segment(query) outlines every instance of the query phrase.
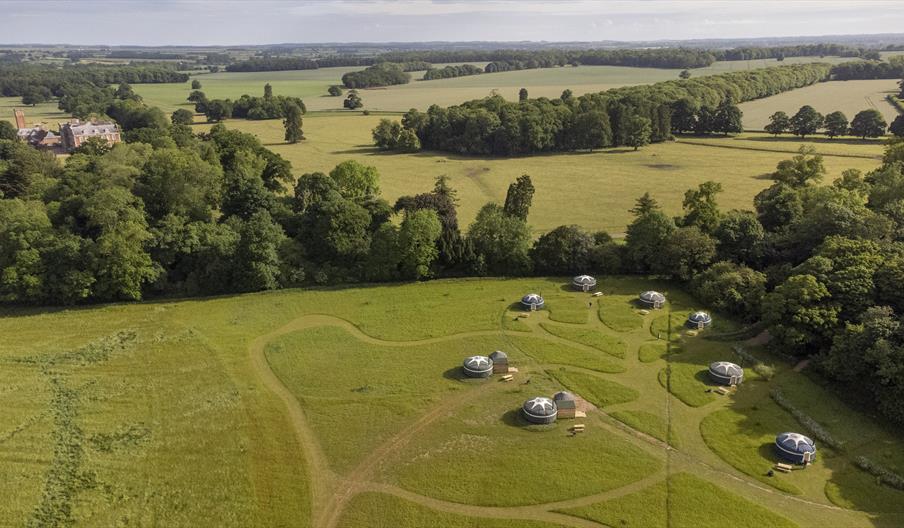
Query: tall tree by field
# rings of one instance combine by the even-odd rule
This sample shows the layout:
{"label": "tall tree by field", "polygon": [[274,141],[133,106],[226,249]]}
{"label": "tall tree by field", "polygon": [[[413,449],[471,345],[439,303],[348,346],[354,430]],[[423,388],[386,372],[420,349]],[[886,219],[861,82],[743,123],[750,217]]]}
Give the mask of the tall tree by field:
{"label": "tall tree by field", "polygon": [[217,99],[208,101],[204,112],[209,122],[219,122],[232,116],[233,105],[230,100]]}
{"label": "tall tree by field", "polygon": [[626,145],[633,147],[635,151],[641,147],[650,143],[652,130],[650,118],[634,115],[629,118],[627,122]]}
{"label": "tall tree by field", "polygon": [[715,124],[714,131],[722,132],[725,136],[731,133],[741,133],[743,130],[742,118],[743,114],[739,107],[736,105],[732,97],[726,97],[717,107],[715,113]]}
{"label": "tall tree by field", "polygon": [[679,74],[679,78],[683,80],[687,80],[691,77],[691,73],[689,70],[685,69],[686,70],[682,70]]}
{"label": "tall tree by field", "polygon": [[677,133],[683,133],[692,131],[696,128],[697,120],[697,114],[699,110],[699,106],[692,100],[688,98],[683,98],[676,101],[671,105],[672,113],[671,122],[673,131]]}
{"label": "tall tree by field", "polygon": [[46,102],[51,98],[52,94],[49,89],[43,86],[36,87],[29,87],[22,96],[22,104],[33,106]]}
{"label": "tall tree by field", "polygon": [[803,105],[798,111],[790,120],[790,130],[793,134],[803,138],[809,135],[815,134],[819,129],[823,127],[824,121],[823,116],[812,107],[808,105]]}
{"label": "tall tree by field", "polygon": [[862,139],[879,137],[884,135],[887,124],[882,115],[878,110],[872,109],[868,109],[857,113],[851,122],[850,126],[851,134],[860,137]]}
{"label": "tall tree by field", "polygon": [[363,102],[361,98],[356,90],[351,90],[344,101],[343,106],[347,109],[353,110],[359,108],[363,106]]}
{"label": "tall tree by field", "polygon": [[781,111],[777,111],[769,117],[770,122],[763,128],[766,132],[777,136],[790,130],[791,126],[791,120],[785,112]]}
{"label": "tall tree by field", "polygon": [[0,140],[8,140],[12,141],[17,139],[17,130],[13,124],[7,121],[3,120],[0,123]]}
{"label": "tall tree by field", "polygon": [[847,134],[849,125],[847,117],[840,111],[835,111],[826,115],[824,126],[826,135],[831,138]]}
{"label": "tall tree by field", "polygon": [[560,97],[561,101],[567,102],[571,101],[574,97],[573,92],[571,89],[565,89],[562,93]]}
{"label": "tall tree by field", "polygon": [[402,275],[407,278],[420,279],[432,276],[432,266],[439,254],[436,243],[442,232],[442,227],[436,211],[429,209],[420,209],[406,214],[399,231],[399,243],[401,255],[401,267]]}
{"label": "tall tree by field", "polygon": [[202,84],[199,79],[195,79],[191,81],[191,89],[194,90],[198,90],[202,89]]}
{"label": "tall tree by field", "polygon": [[171,117],[171,122],[175,125],[192,125],[194,118],[194,114],[190,111],[186,109],[179,109],[174,111]]}
{"label": "tall tree by field", "polygon": [[794,187],[803,187],[811,183],[819,183],[823,178],[826,173],[822,155],[817,154],[814,147],[801,146],[797,154],[790,160],[783,160],[777,164],[776,171],[772,173],[771,178],[775,181]]}
{"label": "tall tree by field", "polygon": [[266,99],[271,99],[273,96],[273,91],[272,87],[270,83],[266,83],[264,87],[264,93],[263,97]]}
{"label": "tall tree by field", "polygon": [[535,190],[529,175],[524,174],[511,184],[508,189],[504,206],[504,213],[526,222],[528,216]]}
{"label": "tall tree by field", "polygon": [[674,221],[662,212],[659,206],[649,193],[645,194],[637,200],[635,207],[631,210],[635,215],[635,219],[627,228],[625,239],[625,248],[631,269],[636,272],[645,273],[658,269],[662,260],[662,253],[667,241],[676,228]]}
{"label": "tall tree by field", "polygon": [[284,139],[289,143],[296,143],[304,138],[302,127],[302,111],[297,105],[291,104],[286,108],[286,116],[283,123],[285,128],[285,132]]}
{"label": "tall tree by field", "polygon": [[519,101],[526,101],[528,98],[528,90],[525,88],[521,88],[519,91]]}
{"label": "tall tree by field", "polygon": [[697,226],[704,232],[710,234],[714,232],[719,223],[722,216],[716,201],[716,195],[723,191],[721,183],[708,181],[699,185],[697,189],[690,189],[684,194],[683,206],[685,213],[680,225],[689,226]]}
{"label": "tall tree by field", "polygon": [[895,117],[895,118],[889,126],[889,132],[898,137],[904,137],[904,114],[903,114]]}
{"label": "tall tree by field", "polygon": [[480,262],[479,266],[483,272],[495,275],[521,275],[529,272],[531,265],[529,254],[531,235],[529,227],[525,221],[518,217],[506,213],[502,207],[493,203],[487,203],[478,213],[473,223],[468,228],[468,238]]}

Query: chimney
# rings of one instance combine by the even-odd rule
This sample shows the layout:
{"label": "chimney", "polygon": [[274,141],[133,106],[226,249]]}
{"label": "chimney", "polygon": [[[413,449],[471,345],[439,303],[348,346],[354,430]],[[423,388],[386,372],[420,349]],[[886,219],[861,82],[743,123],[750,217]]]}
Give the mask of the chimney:
{"label": "chimney", "polygon": [[26,128],[25,117],[24,111],[15,108],[14,112],[17,129],[22,129]]}

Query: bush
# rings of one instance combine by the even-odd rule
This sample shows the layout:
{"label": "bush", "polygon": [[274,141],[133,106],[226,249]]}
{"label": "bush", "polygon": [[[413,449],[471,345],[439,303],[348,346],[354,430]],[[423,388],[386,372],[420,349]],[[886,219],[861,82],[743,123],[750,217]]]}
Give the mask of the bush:
{"label": "bush", "polygon": [[763,380],[768,381],[772,379],[775,374],[775,370],[772,366],[761,363],[756,363],[753,367],[754,372],[758,374]]}

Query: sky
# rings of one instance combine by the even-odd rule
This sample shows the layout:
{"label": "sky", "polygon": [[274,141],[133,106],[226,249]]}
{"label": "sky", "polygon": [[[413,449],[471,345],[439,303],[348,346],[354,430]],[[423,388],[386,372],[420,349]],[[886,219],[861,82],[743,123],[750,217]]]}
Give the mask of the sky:
{"label": "sky", "polygon": [[904,32],[904,2],[897,0],[721,0],[642,0],[626,1],[582,0],[317,0],[309,1],[257,0],[0,0],[0,44],[46,43],[132,45],[233,45],[322,42],[522,41],[560,41],[643,40],[835,35]]}

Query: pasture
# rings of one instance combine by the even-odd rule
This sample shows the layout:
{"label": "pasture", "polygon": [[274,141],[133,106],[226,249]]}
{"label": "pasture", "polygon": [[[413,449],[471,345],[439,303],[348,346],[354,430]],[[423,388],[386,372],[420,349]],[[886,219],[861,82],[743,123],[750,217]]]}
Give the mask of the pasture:
{"label": "pasture", "polygon": [[809,105],[824,115],[837,110],[842,111],[850,121],[860,110],[875,109],[881,112],[888,124],[898,115],[898,111],[885,99],[886,95],[899,93],[898,81],[893,79],[882,80],[857,80],[824,82],[762,99],[746,102],[739,105],[743,113],[744,128],[752,130],[762,130],[769,121],[769,116],[778,111],[783,111],[792,117],[802,105]]}
{"label": "pasture", "polygon": [[[430,152],[412,154],[382,153],[372,146],[371,131],[381,117],[350,114],[311,114],[304,118],[305,141],[292,145],[283,142],[284,128],[279,120],[256,121],[228,120],[225,125],[256,134],[267,147],[291,161],[296,174],[319,171],[327,172],[345,159],[353,159],[378,168],[383,197],[392,203],[400,196],[430,191],[436,176],[445,175],[459,194],[459,222],[465,227],[474,219],[480,207],[489,201],[503,202],[509,184],[522,174],[530,174],[536,190],[528,222],[537,235],[563,224],[577,224],[589,230],[605,230],[618,235],[632,219],[630,210],[636,198],[649,190],[670,216],[680,214],[684,191],[710,179],[723,183],[724,192],[717,197],[722,209],[752,209],[752,197],[772,183],[768,177],[778,162],[793,156],[801,142],[786,138],[774,142],[762,134],[744,135],[739,138],[681,138],[677,141],[650,145],[637,151],[621,148],[587,152],[549,154],[507,159],[468,157]],[[878,166],[883,149],[879,141],[822,143],[809,140],[825,157],[828,184],[848,167],[868,171]],[[834,156],[835,149],[853,156]],[[195,125],[198,131],[205,130],[208,125]]]}
{"label": "pasture", "polygon": [[[435,523],[451,527],[736,526],[896,526],[904,522],[904,493],[884,486],[851,464],[854,454],[864,454],[901,473],[903,438],[851,408],[813,380],[752,345],[749,351],[777,368],[776,378],[766,382],[747,369],[748,381],[727,396],[713,394],[704,369],[714,358],[741,362],[728,341],[707,339],[708,333],[733,330],[737,325],[714,313],[721,326],[692,337],[677,320],[701,305],[674,285],[637,278],[602,277],[599,298],[570,290],[564,278],[442,280],[424,283],[282,291],[186,301],[173,300],[57,310],[5,309],[0,320],[0,365],[6,375],[0,381],[0,526],[45,525],[88,526],[126,525],[207,526],[419,527]],[[768,396],[778,386],[787,399],[847,444],[844,450],[823,448],[812,467],[772,477],[764,476],[774,460],[770,442],[782,430],[808,431]],[[529,426],[517,411],[524,399],[567,389],[589,401],[586,418]],[[460,364],[466,356],[504,350],[518,371],[511,382],[462,378]],[[543,294],[548,307],[513,325],[517,300],[529,290]],[[653,288],[668,295],[665,310],[644,314],[632,302],[639,291]],[[650,344],[667,342],[658,335],[669,313],[676,314],[669,346],[650,354]],[[586,425],[584,433],[570,436],[568,427],[577,421]],[[573,322],[552,321],[557,312]]]}

